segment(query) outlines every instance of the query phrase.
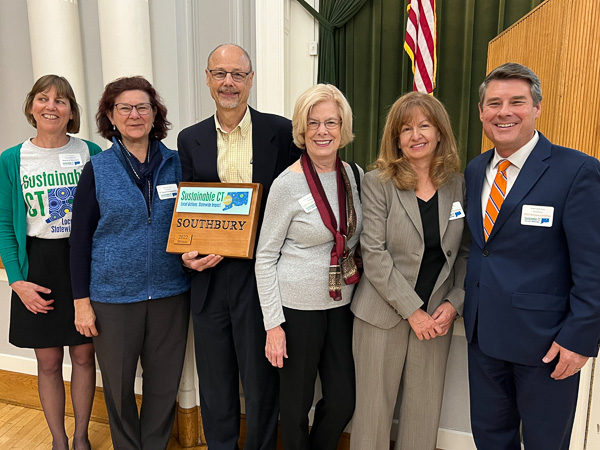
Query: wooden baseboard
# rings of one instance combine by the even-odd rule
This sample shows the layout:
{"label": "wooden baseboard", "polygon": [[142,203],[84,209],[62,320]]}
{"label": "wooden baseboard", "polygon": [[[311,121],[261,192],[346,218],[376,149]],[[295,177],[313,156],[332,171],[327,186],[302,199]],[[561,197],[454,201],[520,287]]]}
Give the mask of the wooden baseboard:
{"label": "wooden baseboard", "polygon": [[[37,383],[37,376],[1,370],[0,371],[0,401],[25,407],[40,410],[42,409],[38,394]],[[108,423],[108,416],[103,396],[103,392],[102,388],[96,388],[94,402],[92,412],[92,420],[102,423]],[[70,395],[70,382],[65,382],[66,406],[66,415],[73,417],[73,409]]]}
{"label": "wooden baseboard", "polygon": [[197,406],[192,408],[187,409],[181,408],[178,404],[177,408],[176,421],[174,426],[174,430],[177,434],[177,438],[180,445],[185,448],[188,447],[193,447],[201,444],[203,440],[199,431],[201,425],[200,420],[199,408]]}
{"label": "wooden baseboard", "polygon": [[[23,407],[41,410],[37,386],[37,376],[0,370],[0,402],[18,405]],[[178,404],[176,419],[174,426],[173,433],[177,438],[180,446],[184,448],[195,447],[204,447],[205,441],[200,411],[198,406],[188,409],[181,408]],[[92,411],[92,420],[101,423],[109,423],[102,388],[97,386]],[[72,404],[70,398],[70,383],[65,381],[66,397],[66,415],[73,417]],[[239,447],[243,448],[246,435],[246,424],[245,415],[241,415]],[[343,433],[338,446],[338,450],[349,450],[350,433]],[[283,450],[280,432],[279,429],[277,449]],[[139,410],[142,398],[139,394],[135,396]]]}
{"label": "wooden baseboard", "polygon": [[[0,371],[0,401],[25,407],[40,410],[42,409],[37,388],[37,376],[1,370]],[[98,422],[108,424],[108,416],[102,388],[96,387],[92,411],[91,420]],[[70,382],[65,382],[66,406],[66,415],[73,417],[73,410],[70,391]],[[136,399],[138,406],[138,410],[141,405],[141,396],[136,394]]]}

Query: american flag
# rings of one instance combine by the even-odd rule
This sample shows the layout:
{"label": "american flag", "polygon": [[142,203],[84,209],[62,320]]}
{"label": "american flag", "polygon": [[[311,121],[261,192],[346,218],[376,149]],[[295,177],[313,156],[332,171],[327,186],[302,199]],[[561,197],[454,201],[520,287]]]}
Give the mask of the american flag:
{"label": "american flag", "polygon": [[437,61],[436,54],[436,23],[435,0],[409,0],[408,11],[409,15],[407,23],[406,33],[404,47],[412,61],[412,68],[414,75],[414,81],[413,90],[428,93],[432,93],[435,86],[435,81]]}

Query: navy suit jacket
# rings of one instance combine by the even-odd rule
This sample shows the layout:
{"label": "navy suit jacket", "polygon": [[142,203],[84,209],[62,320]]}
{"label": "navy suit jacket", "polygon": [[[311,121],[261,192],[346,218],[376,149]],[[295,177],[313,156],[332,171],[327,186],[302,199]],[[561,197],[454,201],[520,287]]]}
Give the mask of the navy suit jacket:
{"label": "navy suit jacket", "polygon": [[[252,127],[252,158],[253,170],[252,183],[262,183],[263,189],[258,230],[260,230],[266,201],[272,182],[282,171],[299,158],[301,152],[293,143],[291,121],[281,116],[262,113],[250,108]],[[213,116],[212,116],[181,131],[178,136],[178,149],[182,167],[182,182],[220,182],[217,167],[217,132]],[[215,268],[195,273],[192,279],[192,311],[200,312],[205,302],[211,274],[215,270],[219,270],[219,264]],[[238,260],[238,269],[254,272],[254,260]],[[247,288],[256,290],[256,285]]]}
{"label": "navy suit jacket", "polygon": [[[596,356],[600,337],[600,165],[598,160],[578,151],[554,145],[540,133],[538,142],[526,161],[502,206],[488,241],[484,242],[481,197],[486,168],[494,153],[490,150],[474,159],[465,170],[467,194],[467,220],[472,236],[465,287],[464,315],[467,339],[471,342],[477,325],[477,339],[481,350],[490,357],[531,366],[543,365],[542,359],[554,341],[567,349],[586,356]],[[523,205],[538,205],[554,207],[552,227],[521,225]]]}

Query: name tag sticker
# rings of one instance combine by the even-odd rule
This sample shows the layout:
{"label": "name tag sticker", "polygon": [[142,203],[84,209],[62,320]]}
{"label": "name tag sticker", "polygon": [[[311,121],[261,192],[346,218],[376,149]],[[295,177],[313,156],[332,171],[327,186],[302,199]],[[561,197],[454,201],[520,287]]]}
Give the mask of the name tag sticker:
{"label": "name tag sticker", "polygon": [[165,185],[160,185],[156,186],[157,191],[160,200],[175,198],[177,197],[177,185],[175,184],[167,184]]}
{"label": "name tag sticker", "polygon": [[66,167],[74,167],[82,165],[82,159],[80,154],[59,154],[59,159],[61,167],[65,168]]}
{"label": "name tag sticker", "polygon": [[454,220],[465,217],[465,214],[463,210],[462,206],[460,202],[457,201],[452,204],[449,220]]}
{"label": "name tag sticker", "polygon": [[317,208],[315,201],[311,194],[307,194],[307,195],[298,200],[299,203],[302,207],[306,213],[309,213],[313,210]]}
{"label": "name tag sticker", "polygon": [[548,206],[523,205],[522,210],[521,225],[531,226],[546,227],[552,227],[553,219],[554,207]]}

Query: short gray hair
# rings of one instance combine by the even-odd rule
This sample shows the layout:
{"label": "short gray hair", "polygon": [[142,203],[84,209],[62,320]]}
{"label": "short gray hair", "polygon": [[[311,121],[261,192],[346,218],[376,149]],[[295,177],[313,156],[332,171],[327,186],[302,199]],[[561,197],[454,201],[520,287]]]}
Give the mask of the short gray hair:
{"label": "short gray hair", "polygon": [[253,68],[252,61],[247,51],[239,45],[231,43],[224,43],[226,44],[221,44],[211,51],[207,59],[207,70],[210,66],[210,60],[213,54],[218,50],[223,47],[226,47],[231,46],[236,47],[241,50],[247,59],[249,63],[250,69],[249,71],[252,72]]}
{"label": "short gray hair", "polygon": [[526,81],[529,84],[534,106],[537,106],[542,100],[541,82],[537,75],[529,68],[517,63],[505,63],[489,73],[479,88],[479,101],[482,106],[484,99],[488,84],[494,80],[505,80],[514,79]]}

